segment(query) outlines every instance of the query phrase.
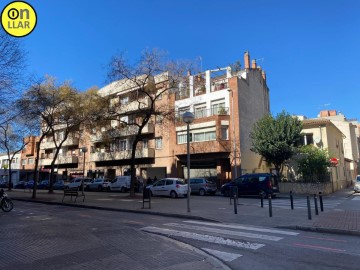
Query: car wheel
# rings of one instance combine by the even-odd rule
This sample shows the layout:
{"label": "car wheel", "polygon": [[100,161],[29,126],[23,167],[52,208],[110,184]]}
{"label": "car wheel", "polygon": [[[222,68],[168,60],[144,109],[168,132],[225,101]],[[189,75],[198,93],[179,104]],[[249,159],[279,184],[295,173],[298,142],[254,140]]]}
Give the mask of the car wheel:
{"label": "car wheel", "polygon": [[177,198],[177,193],[175,191],[171,191],[170,196],[170,197],[174,199]]}
{"label": "car wheel", "polygon": [[102,186],[98,186],[97,190],[100,191],[102,191]]}
{"label": "car wheel", "polygon": [[206,193],[204,189],[200,189],[199,191],[199,195],[202,196],[204,196]]}
{"label": "car wheel", "polygon": [[111,191],[109,186],[108,188],[107,186],[106,191],[109,192]]}
{"label": "car wheel", "polygon": [[224,193],[225,198],[226,197],[230,197],[230,190],[225,190]]}
{"label": "car wheel", "polygon": [[121,193],[125,193],[126,189],[125,191],[125,187],[121,187],[120,193],[121,191]]}

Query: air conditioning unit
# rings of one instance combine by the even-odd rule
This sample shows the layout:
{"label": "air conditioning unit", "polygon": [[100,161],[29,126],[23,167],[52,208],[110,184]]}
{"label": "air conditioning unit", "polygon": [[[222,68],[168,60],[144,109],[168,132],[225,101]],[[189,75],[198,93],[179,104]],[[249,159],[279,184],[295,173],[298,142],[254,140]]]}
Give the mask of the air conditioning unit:
{"label": "air conditioning unit", "polygon": [[111,120],[111,127],[114,128],[118,126],[119,126],[119,121],[117,120]]}

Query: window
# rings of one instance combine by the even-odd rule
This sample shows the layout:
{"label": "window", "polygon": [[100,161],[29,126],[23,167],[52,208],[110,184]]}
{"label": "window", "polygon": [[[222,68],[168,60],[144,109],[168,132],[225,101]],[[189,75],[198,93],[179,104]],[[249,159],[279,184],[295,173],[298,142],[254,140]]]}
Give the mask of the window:
{"label": "window", "polygon": [[155,138],[155,148],[157,149],[161,149],[162,147],[162,137],[157,137],[159,138]]}
{"label": "window", "polygon": [[120,140],[119,143],[119,151],[123,151],[127,150],[127,141],[125,140]]}
{"label": "window", "polygon": [[166,185],[172,185],[173,184],[173,180],[166,180]]}
{"label": "window", "polygon": [[212,101],[211,104],[211,111],[212,115],[217,115],[226,113],[225,112],[225,99],[219,99],[221,100]]}
{"label": "window", "polygon": [[21,165],[24,165],[22,166],[26,165],[26,160],[24,159],[21,160]]}
{"label": "window", "polygon": [[206,111],[206,104],[199,104],[194,106],[194,112],[195,118],[202,118],[207,116]]}
{"label": "window", "polygon": [[[177,135],[177,144],[182,144],[187,143],[187,133],[185,132],[178,132]],[[188,141],[192,142],[192,133],[190,133],[189,136],[190,136],[190,140]]]}
{"label": "window", "polygon": [[221,139],[224,140],[228,140],[228,126],[222,126],[221,129]]}
{"label": "window", "polygon": [[121,105],[125,105],[129,103],[129,97],[127,96],[123,97],[121,97],[120,100]]}
{"label": "window", "polygon": [[149,140],[145,139],[143,141],[143,149],[147,149],[148,147],[148,141]]}
{"label": "window", "polygon": [[34,159],[33,158],[29,158],[28,160],[28,164],[34,164]]}
{"label": "window", "polygon": [[212,131],[197,131],[193,133],[193,141],[196,142],[207,141],[216,140],[216,131],[214,130]]}
{"label": "window", "polygon": [[309,145],[314,144],[313,138],[313,134],[304,134],[301,138],[301,145]]}

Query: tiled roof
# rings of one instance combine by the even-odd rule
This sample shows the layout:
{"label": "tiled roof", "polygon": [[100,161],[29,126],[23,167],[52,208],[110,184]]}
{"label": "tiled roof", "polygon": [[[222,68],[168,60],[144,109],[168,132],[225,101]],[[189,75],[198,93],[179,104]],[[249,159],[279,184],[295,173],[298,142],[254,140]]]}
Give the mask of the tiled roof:
{"label": "tiled roof", "polygon": [[321,125],[332,124],[331,120],[327,119],[306,119],[302,121],[302,122],[304,126],[315,125]]}

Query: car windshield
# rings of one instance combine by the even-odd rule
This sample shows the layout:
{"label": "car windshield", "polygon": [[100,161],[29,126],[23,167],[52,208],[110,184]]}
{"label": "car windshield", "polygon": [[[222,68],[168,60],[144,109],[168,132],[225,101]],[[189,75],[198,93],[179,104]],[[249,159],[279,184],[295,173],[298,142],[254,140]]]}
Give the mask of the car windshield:
{"label": "car windshield", "polygon": [[184,185],[184,181],[182,180],[176,180],[176,184]]}
{"label": "car windshield", "polygon": [[358,176],[357,177],[357,182],[360,182],[360,175]]}

